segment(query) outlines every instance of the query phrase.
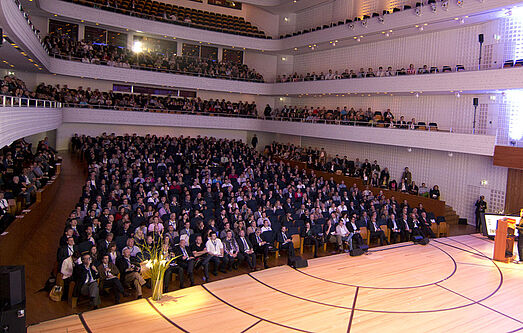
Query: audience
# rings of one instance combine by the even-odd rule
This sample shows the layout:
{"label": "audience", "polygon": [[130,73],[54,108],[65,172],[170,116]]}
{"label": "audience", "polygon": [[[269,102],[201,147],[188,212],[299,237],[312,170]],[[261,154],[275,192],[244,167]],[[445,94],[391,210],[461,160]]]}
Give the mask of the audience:
{"label": "audience", "polygon": [[[100,303],[98,289],[91,280],[100,277],[106,287],[111,288],[117,304],[127,288],[135,288],[137,297],[141,298],[143,286],[151,287],[140,272],[140,262],[147,259],[138,248],[163,238],[165,257],[179,256],[166,272],[163,291],[168,291],[172,273],[178,274],[181,289],[186,275],[192,286],[198,269],[202,267],[204,283],[209,281],[209,263],[213,265],[212,275],[245,265],[252,271],[257,270],[256,253],[262,254],[263,268],[268,268],[268,257],[271,252],[285,250],[290,265],[295,252],[292,236],[301,234],[306,244],[315,245],[314,257],[323,241],[336,242],[341,250],[344,242],[350,250],[363,244],[360,228],[367,227],[370,237],[378,239],[382,245],[388,242],[380,226],[388,225],[397,236],[392,241],[409,241],[412,235],[435,236],[430,231],[433,215],[425,212],[422,205],[412,209],[406,201],[400,204],[392,197],[387,199],[382,192],[374,194],[367,188],[362,191],[355,185],[348,187],[344,182],[338,183],[273,160],[272,155],[278,155],[292,160],[305,158],[314,164],[336,166],[345,165],[338,157],[329,162],[325,151],[300,148],[273,143],[265,156],[240,141],[197,137],[118,136],[104,134],[97,137],[75,135],[72,139],[73,151],[79,152],[87,164],[88,174],[79,202],[66,222],[59,261],[62,273],[70,281],[71,267],[74,266],[75,294],[89,295],[95,308]],[[368,169],[380,171],[379,164],[366,161],[357,165],[363,175]],[[403,214],[405,221],[395,221],[397,214]],[[79,251],[84,252],[79,263]]]}
{"label": "audience", "polygon": [[181,74],[259,82],[263,82],[263,76],[253,69],[249,69],[247,65],[241,64],[222,62],[196,57],[177,56],[176,53],[146,52],[147,51],[137,53],[125,48],[90,42],[73,40],[69,36],[53,34],[45,37],[44,42],[52,55],[65,59],[100,65],[104,65],[116,67],[130,68],[151,70]]}
{"label": "audience", "polygon": [[13,199],[20,204],[22,209],[29,207],[36,199],[36,191],[46,185],[49,180],[55,173],[56,156],[54,150],[47,145],[47,137],[40,141],[37,147],[35,153],[32,152],[33,148],[31,144],[22,139],[17,140],[10,145],[0,149],[0,229],[5,229],[14,218],[8,211],[9,208],[7,204],[9,199]]}
{"label": "audience", "polygon": [[[414,181],[412,181],[412,175],[407,166],[402,173],[399,188],[396,181],[390,178],[390,173],[387,167],[382,170],[376,159],[371,165],[367,158],[362,164],[358,158],[354,161],[345,156],[342,158],[337,154],[329,160],[324,149],[318,150],[311,147],[306,148],[293,145],[286,145],[274,142],[266,148],[266,152],[272,156],[277,156],[284,159],[296,161],[305,162],[308,168],[315,170],[347,175],[348,176],[361,178],[366,186],[365,192],[369,195],[373,192],[369,191],[369,186],[380,187],[386,189],[405,192],[410,194],[426,196],[426,191],[419,193],[415,190],[417,187]],[[430,198],[439,200],[440,194],[438,185],[435,185],[430,191]],[[426,189],[425,183],[422,183],[422,188]],[[342,184],[342,188],[346,188],[346,184]],[[345,200],[346,203],[354,200]]]}
{"label": "audience", "polygon": [[[321,72],[318,74],[315,72],[309,72],[305,75],[296,73],[287,75],[278,75],[275,81],[279,83],[292,82],[309,81],[328,80],[349,79],[375,77],[386,77],[407,75],[426,74],[431,74],[438,73],[439,69],[435,67],[428,68],[427,64],[417,69],[411,63],[407,69],[403,67],[395,70],[394,71],[390,65],[386,70],[380,66],[376,71],[371,67],[368,68],[366,72],[364,68],[360,68],[358,72],[347,69],[340,73],[337,71],[333,72],[330,68],[327,73]],[[464,68],[460,67],[458,71],[464,71]],[[446,71],[451,71],[450,68],[445,70]]]}

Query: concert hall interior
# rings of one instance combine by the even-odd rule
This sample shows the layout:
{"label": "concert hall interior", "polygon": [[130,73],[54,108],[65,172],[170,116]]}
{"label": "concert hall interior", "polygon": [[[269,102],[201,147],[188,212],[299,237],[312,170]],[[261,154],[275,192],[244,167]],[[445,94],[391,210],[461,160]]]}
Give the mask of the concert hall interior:
{"label": "concert hall interior", "polygon": [[523,332],[523,92],[523,1],[515,0],[1,0],[0,11],[0,332],[384,332],[419,332],[436,331]]}

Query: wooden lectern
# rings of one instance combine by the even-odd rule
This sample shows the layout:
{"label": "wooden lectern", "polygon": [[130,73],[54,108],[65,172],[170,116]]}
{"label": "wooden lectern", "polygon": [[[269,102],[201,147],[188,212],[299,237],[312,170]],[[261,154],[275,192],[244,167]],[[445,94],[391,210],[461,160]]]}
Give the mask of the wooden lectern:
{"label": "wooden lectern", "polygon": [[516,221],[515,219],[508,218],[504,218],[497,221],[497,226],[495,238],[494,251],[493,259],[497,261],[501,261],[506,263],[510,261],[513,256],[514,240],[514,236]]}

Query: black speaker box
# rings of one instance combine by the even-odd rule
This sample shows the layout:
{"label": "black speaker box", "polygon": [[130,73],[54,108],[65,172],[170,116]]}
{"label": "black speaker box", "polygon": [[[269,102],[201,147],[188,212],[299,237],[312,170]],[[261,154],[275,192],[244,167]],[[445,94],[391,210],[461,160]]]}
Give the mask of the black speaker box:
{"label": "black speaker box", "polygon": [[300,256],[295,256],[295,257],[291,259],[291,266],[294,268],[301,268],[308,267],[308,261]]}
{"label": "black speaker box", "polygon": [[480,34],[479,33],[478,38],[479,43],[483,43],[484,41],[484,34]]}
{"label": "black speaker box", "polygon": [[473,98],[473,106],[476,106],[476,108],[479,104],[479,98]]}
{"label": "black speaker box", "polygon": [[25,294],[25,271],[24,266],[0,266],[0,309],[9,309],[15,306],[20,306],[25,307],[25,303],[26,299]]}
{"label": "black speaker box", "polygon": [[26,325],[25,310],[23,307],[17,308],[16,307],[2,312],[2,315],[0,319],[0,332],[13,333],[23,333],[27,332]]}
{"label": "black speaker box", "polygon": [[431,241],[427,238],[423,238],[422,240],[418,242],[418,244],[422,245],[426,245]]}

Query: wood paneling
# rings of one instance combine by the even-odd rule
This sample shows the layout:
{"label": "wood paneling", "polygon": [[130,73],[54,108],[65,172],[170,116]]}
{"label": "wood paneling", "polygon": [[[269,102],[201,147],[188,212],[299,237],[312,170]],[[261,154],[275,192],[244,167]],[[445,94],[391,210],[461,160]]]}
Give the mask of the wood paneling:
{"label": "wood paneling", "polygon": [[514,147],[506,146],[495,146],[493,161],[493,164],[497,166],[501,166],[510,168],[515,169],[519,169],[523,170],[523,148]]}
{"label": "wood paneling", "polygon": [[[421,202],[426,210],[432,212],[437,216],[443,216],[445,213],[445,202],[443,201],[417,196],[395,191],[374,187],[370,187],[370,190],[375,194],[382,190],[387,198],[395,197],[396,201],[401,202],[406,199],[411,207],[417,207]],[[339,175],[332,173],[314,170],[314,172],[318,177],[322,177],[328,181],[331,177],[339,184],[343,180],[348,187],[352,186],[352,184],[356,184],[361,189],[365,188],[362,179],[358,178],[341,175]],[[309,174],[313,170],[308,168],[305,162],[301,162],[284,160],[275,157],[274,160],[280,160],[291,165],[293,167],[297,167],[300,169],[306,169]]]}
{"label": "wood paneling", "polygon": [[509,169],[508,172],[506,193],[505,202],[505,213],[510,214],[519,214],[519,210],[523,208],[523,170]]}

